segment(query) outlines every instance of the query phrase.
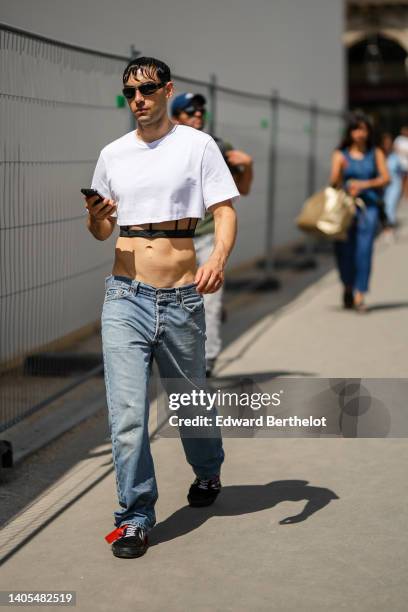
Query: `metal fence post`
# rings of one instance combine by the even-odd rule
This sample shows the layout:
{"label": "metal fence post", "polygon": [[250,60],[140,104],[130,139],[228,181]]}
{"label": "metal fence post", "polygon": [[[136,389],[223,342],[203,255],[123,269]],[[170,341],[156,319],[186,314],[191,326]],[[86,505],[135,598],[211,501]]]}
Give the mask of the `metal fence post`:
{"label": "metal fence post", "polygon": [[[318,107],[315,101],[312,101],[310,108],[309,142],[308,165],[306,191],[305,197],[308,198],[316,191],[316,174],[317,166],[316,162],[317,156],[317,133]],[[313,256],[317,242],[315,237],[311,236],[307,236],[305,240],[305,260],[298,266],[304,269],[317,267],[317,262]]]}
{"label": "metal fence post", "polygon": [[266,229],[265,242],[265,253],[264,280],[256,289],[264,290],[275,289],[279,287],[280,283],[272,276],[274,265],[274,257],[273,253],[274,239],[274,227],[275,215],[276,193],[277,157],[279,117],[279,92],[274,90],[270,99],[270,127],[271,129],[270,138],[267,189]]}
{"label": "metal fence post", "polygon": [[217,111],[216,105],[217,99],[216,101],[217,93],[217,78],[215,74],[210,74],[209,91],[210,110],[209,127],[209,132],[212,137],[216,136],[216,109]]}
{"label": "metal fence post", "polygon": [[316,189],[316,163],[317,141],[317,130],[318,108],[316,103],[312,102],[310,109],[310,132],[309,147],[308,170],[307,190],[306,197],[308,197],[314,193]]}

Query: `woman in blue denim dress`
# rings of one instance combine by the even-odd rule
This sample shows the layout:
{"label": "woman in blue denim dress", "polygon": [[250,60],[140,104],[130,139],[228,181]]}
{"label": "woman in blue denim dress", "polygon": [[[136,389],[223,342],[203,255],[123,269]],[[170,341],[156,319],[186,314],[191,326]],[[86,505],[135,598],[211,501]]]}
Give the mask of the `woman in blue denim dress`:
{"label": "woman in blue denim dress", "polygon": [[351,196],[361,198],[365,204],[364,208],[357,207],[357,212],[349,229],[346,241],[335,241],[334,248],[340,278],[344,287],[343,302],[344,308],[353,308],[359,312],[366,312],[367,308],[364,298],[369,286],[374,240],[377,232],[379,217],[379,205],[382,198],[382,190],[389,182],[389,175],[383,150],[374,146],[372,125],[369,119],[361,113],[352,113],[349,119],[342,144],[333,152],[330,182],[332,186],[344,188]]}

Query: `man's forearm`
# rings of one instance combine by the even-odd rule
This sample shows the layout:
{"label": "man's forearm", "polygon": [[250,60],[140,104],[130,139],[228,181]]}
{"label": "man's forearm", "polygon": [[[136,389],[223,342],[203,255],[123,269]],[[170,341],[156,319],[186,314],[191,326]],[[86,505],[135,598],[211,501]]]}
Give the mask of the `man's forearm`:
{"label": "man's forearm", "polygon": [[235,243],[237,231],[237,217],[236,212],[232,206],[225,206],[221,212],[221,210],[215,211],[214,216],[215,232],[214,247],[209,259],[216,259],[221,265],[224,268]]}
{"label": "man's forearm", "polygon": [[113,230],[112,223],[108,219],[96,220],[93,216],[89,215],[87,219],[87,228],[92,234],[95,238],[101,241],[108,239],[111,235]]}

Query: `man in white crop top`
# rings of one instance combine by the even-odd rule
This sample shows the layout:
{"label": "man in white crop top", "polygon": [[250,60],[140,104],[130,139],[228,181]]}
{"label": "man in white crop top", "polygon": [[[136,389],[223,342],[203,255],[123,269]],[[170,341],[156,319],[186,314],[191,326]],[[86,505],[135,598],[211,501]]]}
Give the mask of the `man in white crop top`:
{"label": "man in white crop top", "polygon": [[[148,432],[148,386],[153,357],[157,362],[162,382],[167,390],[174,379],[192,387],[192,381],[205,379],[205,323],[203,294],[215,292],[223,283],[225,266],[236,239],[236,215],[232,202],[240,196],[232,176],[213,137],[192,128],[174,124],[167,115],[167,102],[174,92],[169,67],[158,59],[141,57],[129,63],[123,74],[124,94],[137,121],[137,129],[119,138],[101,149],[91,185],[101,195],[85,199],[88,212],[87,228],[97,240],[107,240],[117,224],[120,228],[112,274],[105,279],[105,296],[101,318],[104,371],[113,457],[120,510],[114,512],[115,530],[105,536],[115,556],[125,558],[142,556],[148,548],[148,533],[156,522],[154,507],[158,496]],[[221,488],[220,471],[224,456],[220,431],[211,420],[204,437],[181,436],[185,455],[196,476],[187,497],[191,506],[205,506],[214,502]],[[207,261],[197,268],[193,239],[195,225],[208,209],[213,213],[215,224],[214,248]],[[205,414],[212,417],[216,414],[215,409]]]}

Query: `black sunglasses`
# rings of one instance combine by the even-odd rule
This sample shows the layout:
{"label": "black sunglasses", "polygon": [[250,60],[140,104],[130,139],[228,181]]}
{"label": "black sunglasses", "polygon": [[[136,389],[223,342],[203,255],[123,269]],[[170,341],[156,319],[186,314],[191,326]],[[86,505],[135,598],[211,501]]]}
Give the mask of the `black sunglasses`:
{"label": "black sunglasses", "polygon": [[147,83],[143,84],[138,87],[132,86],[125,86],[122,90],[123,94],[126,99],[131,100],[136,96],[136,90],[139,90],[142,95],[145,96],[150,95],[154,93],[159,89],[167,83],[161,82],[157,83],[156,81],[151,83]]}
{"label": "black sunglasses", "polygon": [[201,112],[203,116],[204,114],[205,116],[206,111],[205,107],[193,106],[189,106],[183,109],[183,110],[187,115],[191,117],[192,116],[197,112]]}

